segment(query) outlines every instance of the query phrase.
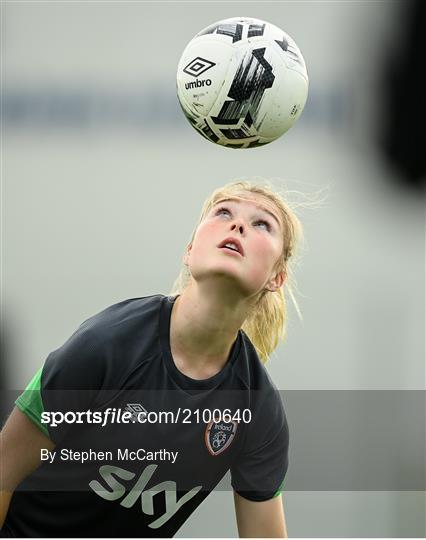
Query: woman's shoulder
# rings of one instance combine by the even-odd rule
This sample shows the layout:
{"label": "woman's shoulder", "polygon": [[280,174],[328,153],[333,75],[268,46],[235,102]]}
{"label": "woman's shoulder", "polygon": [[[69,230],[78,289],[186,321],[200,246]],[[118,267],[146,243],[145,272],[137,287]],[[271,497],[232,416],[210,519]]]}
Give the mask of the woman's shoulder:
{"label": "woman's shoulder", "polygon": [[242,347],[242,358],[240,364],[241,376],[244,380],[248,388],[252,390],[276,391],[276,386],[265,366],[260,359],[258,354],[253,344],[245,332],[241,329]]}
{"label": "woman's shoulder", "polygon": [[161,293],[155,295],[126,299],[108,306],[85,320],[79,325],[79,330],[91,332],[94,335],[106,337],[118,334],[131,330],[135,327],[139,327],[154,317],[159,310],[163,299],[166,298]]}
{"label": "woman's shoulder", "polygon": [[242,346],[240,366],[240,379],[244,380],[246,389],[249,393],[250,405],[250,409],[254,417],[256,417],[258,424],[265,425],[275,424],[276,421],[282,426],[285,421],[285,414],[281,394],[266,367],[260,359],[254,346],[247,335],[241,330],[242,340]]}
{"label": "woman's shoulder", "polygon": [[158,332],[158,319],[156,315],[159,311],[164,295],[159,294],[150,296],[127,299],[111,305],[84,320],[61,346],[51,353],[55,356],[67,354],[68,350],[74,358],[77,354],[82,357],[89,354],[97,358],[103,353],[112,349],[117,350],[122,345],[129,348],[144,335],[144,342],[149,338],[150,333],[155,337]]}
{"label": "woman's shoulder", "polygon": [[153,295],[152,296],[128,299],[111,305],[85,320],[61,346],[50,353],[44,365],[43,371],[45,380],[47,373],[64,373],[72,380],[71,373],[84,373],[87,378],[92,374],[95,381],[99,379],[100,374],[107,372],[115,373],[115,367],[120,366],[121,371],[126,366],[130,366],[131,361],[123,362],[123,357],[130,358],[136,358],[135,351],[152,350],[158,340],[158,319],[155,315],[158,311],[164,295]]}

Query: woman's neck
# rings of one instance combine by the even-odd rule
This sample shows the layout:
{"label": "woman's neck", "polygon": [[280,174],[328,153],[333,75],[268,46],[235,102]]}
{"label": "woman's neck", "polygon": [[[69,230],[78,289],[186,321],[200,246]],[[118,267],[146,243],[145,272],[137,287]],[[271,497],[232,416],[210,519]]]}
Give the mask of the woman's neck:
{"label": "woman's neck", "polygon": [[250,306],[247,299],[231,298],[229,293],[222,295],[206,285],[203,291],[203,286],[193,281],[177,299],[173,308],[170,327],[170,343],[172,355],[177,366],[181,371],[193,378],[208,378],[222,369],[228,359],[232,346],[236,339],[238,332],[247,316]]}

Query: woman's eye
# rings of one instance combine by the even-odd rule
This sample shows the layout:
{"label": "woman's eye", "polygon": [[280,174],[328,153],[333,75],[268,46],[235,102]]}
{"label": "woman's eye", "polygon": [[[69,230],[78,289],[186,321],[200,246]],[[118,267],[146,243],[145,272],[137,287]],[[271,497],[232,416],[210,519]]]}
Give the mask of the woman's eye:
{"label": "woman's eye", "polygon": [[264,228],[265,230],[270,231],[271,228],[268,222],[263,220],[259,220],[255,222],[255,226],[260,226],[260,228]]}
{"label": "woman's eye", "polygon": [[231,215],[230,211],[226,208],[220,208],[216,211],[216,215]]}

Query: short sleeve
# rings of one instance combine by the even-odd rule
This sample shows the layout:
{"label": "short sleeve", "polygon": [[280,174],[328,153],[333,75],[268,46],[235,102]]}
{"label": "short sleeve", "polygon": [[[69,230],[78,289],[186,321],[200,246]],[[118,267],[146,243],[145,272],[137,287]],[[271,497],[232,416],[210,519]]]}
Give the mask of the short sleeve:
{"label": "short sleeve", "polygon": [[32,421],[37,425],[42,432],[57,444],[63,439],[72,427],[72,423],[64,421],[55,426],[48,420],[52,417],[47,414],[86,411],[91,407],[104,379],[104,368],[102,348],[94,333],[83,324],[61,347],[49,354],[44,364],[35,375],[24,391],[15,402],[16,406]]}
{"label": "short sleeve", "polygon": [[254,391],[252,422],[248,425],[246,438],[243,451],[231,468],[231,481],[233,489],[244,498],[254,501],[265,501],[279,495],[283,485],[288,466],[288,455],[289,437],[288,426],[283,404],[278,390],[273,389]]}

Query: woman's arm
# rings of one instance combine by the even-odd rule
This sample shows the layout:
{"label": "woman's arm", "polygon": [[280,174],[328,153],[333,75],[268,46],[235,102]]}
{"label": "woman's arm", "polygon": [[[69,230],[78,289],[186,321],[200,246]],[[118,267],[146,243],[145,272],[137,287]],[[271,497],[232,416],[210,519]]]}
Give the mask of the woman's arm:
{"label": "woman's arm", "polygon": [[19,409],[15,407],[2,430],[0,434],[0,528],[2,527],[8,510],[11,497],[17,485],[40,465],[40,450],[44,448],[52,451],[56,445],[41,432],[39,428],[22,413]]}
{"label": "woman's arm", "polygon": [[283,505],[282,496],[280,495],[269,500],[260,502],[251,501],[246,499],[234,491],[234,499],[239,537],[242,538],[252,537],[256,538],[263,537],[287,538],[287,533]]}

